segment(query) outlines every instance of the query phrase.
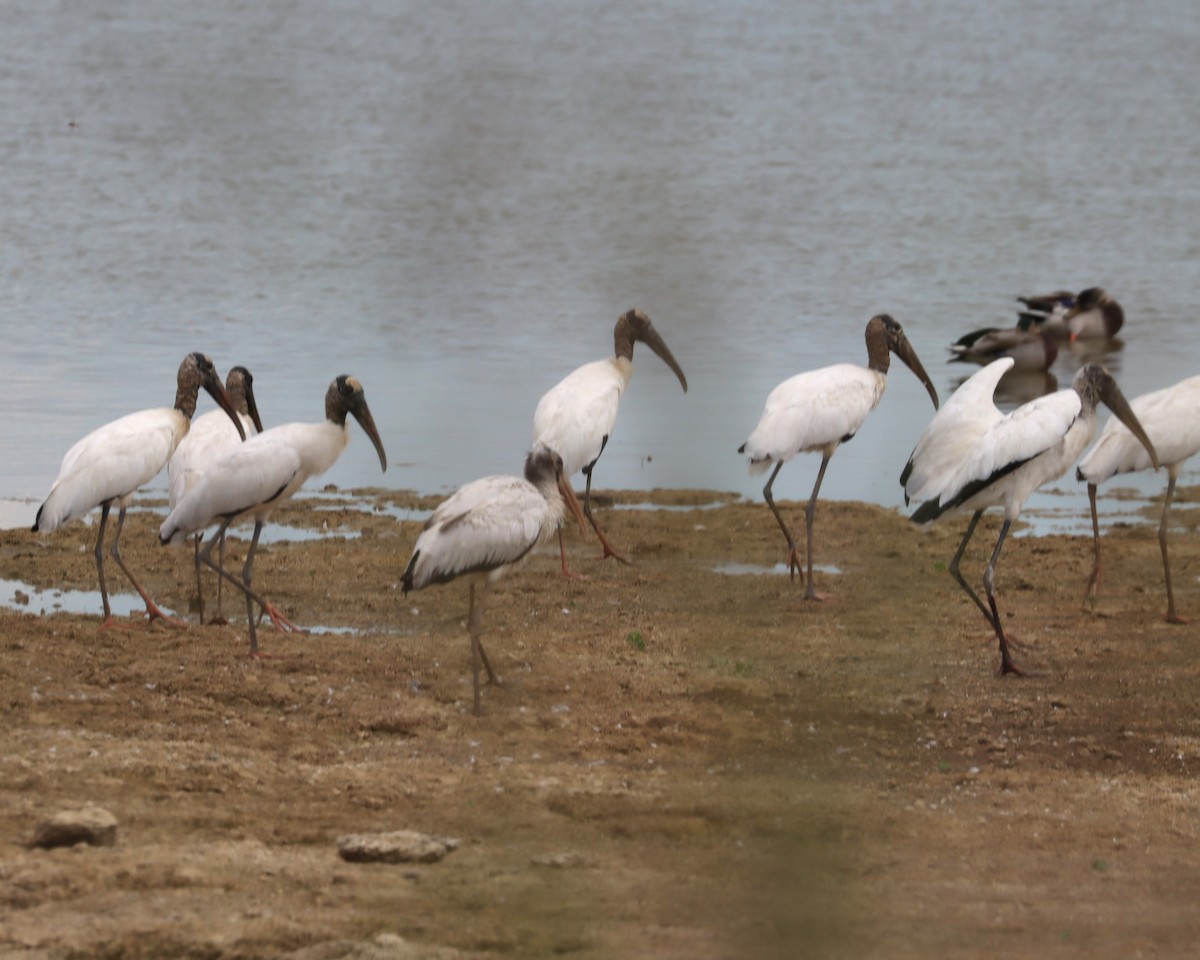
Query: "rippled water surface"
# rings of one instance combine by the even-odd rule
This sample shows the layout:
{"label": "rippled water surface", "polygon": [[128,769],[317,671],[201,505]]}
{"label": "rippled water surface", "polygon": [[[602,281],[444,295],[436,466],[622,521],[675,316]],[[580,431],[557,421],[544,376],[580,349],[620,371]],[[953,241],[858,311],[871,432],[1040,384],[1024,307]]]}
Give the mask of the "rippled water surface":
{"label": "rippled water surface", "polygon": [[[1,287],[0,498],[42,498],[67,448],[91,428],[130,410],[171,404],[179,359],[194,348],[252,370],[266,424],[321,418],[324,388],[340,372],[361,378],[390,455],[385,476],[360,431],[329,482],[444,492],[483,474],[520,471],[537,397],[575,365],[610,354],[616,316],[635,304],[647,310],[688,374],[689,392],[643,347],[616,431],[594,475],[598,488],[702,487],[759,495],[736,449],[754,427],[769,389],[790,374],[839,361],[865,362],[862,330],[871,314],[887,310],[902,322],[944,397],[972,370],[945,363],[945,345],[970,327],[1011,322],[1016,294],[1103,284],[1126,306],[1123,341],[1103,356],[1131,397],[1200,372],[1192,309],[1200,283],[1200,114],[1195,89],[1200,10],[1195,4],[1004,0],[992,4],[663,2],[321,3],[312,0],[175,4],[128,2],[8,5],[0,86],[4,277]],[[830,465],[822,495],[902,506],[897,475],[932,409],[921,385],[898,364],[883,403]],[[817,458],[801,457],[779,475],[777,497],[807,498]],[[1070,476],[1058,483],[1053,508],[1086,510],[1086,499]],[[1051,372],[1066,387],[1082,357],[1068,351]],[[1131,483],[1153,493],[1164,481],[1148,477]]]}

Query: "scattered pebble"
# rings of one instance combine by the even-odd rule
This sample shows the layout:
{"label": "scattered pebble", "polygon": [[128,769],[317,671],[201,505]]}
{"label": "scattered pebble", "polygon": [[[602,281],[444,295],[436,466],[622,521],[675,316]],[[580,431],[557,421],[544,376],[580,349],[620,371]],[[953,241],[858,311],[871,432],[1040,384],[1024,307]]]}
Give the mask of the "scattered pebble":
{"label": "scattered pebble", "polygon": [[45,849],[76,845],[82,843],[94,846],[113,846],[116,842],[117,820],[109,811],[99,807],[89,805],[81,809],[60,811],[37,826],[32,842],[33,846]]}
{"label": "scattered pebble", "polygon": [[337,843],[339,856],[344,860],[350,862],[402,863],[433,863],[441,861],[448,853],[458,848],[458,839],[428,835],[408,830],[401,830],[386,833],[368,834],[350,834],[339,837]]}

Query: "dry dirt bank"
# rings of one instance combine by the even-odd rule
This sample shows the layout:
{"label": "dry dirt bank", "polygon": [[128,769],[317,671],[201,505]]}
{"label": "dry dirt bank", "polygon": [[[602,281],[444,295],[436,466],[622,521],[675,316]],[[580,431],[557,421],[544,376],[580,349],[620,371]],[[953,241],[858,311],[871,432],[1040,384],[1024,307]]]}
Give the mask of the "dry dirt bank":
{"label": "dry dirt bank", "polygon": [[[231,626],[98,630],[99,616],[40,615],[52,594],[32,593],[27,613],[0,611],[0,957],[390,957],[1189,957],[1200,947],[1198,628],[1163,624],[1161,574],[1153,525],[1110,532],[1106,589],[1094,612],[1080,609],[1091,544],[1077,537],[1010,538],[998,580],[998,598],[1034,677],[999,679],[990,631],[944,570],[963,522],[920,533],[900,514],[858,504],[822,503],[817,516],[818,561],[841,571],[817,577],[832,601],[806,605],[787,576],[720,574],[718,564],[771,565],[782,557],[781,539],[765,507],[698,491],[656,492],[657,502],[693,509],[603,511],[607,532],[638,559],[632,568],[598,560],[594,543],[570,533],[572,564],[591,580],[571,583],[558,576],[556,549],[544,550],[494,592],[486,618],[488,650],[506,685],[484,690],[485,717],[471,717],[465,586],[449,585],[402,598],[396,586],[420,523],[395,519],[394,508],[430,508],[433,500],[363,491],[360,505],[299,501],[280,520],[336,533],[329,538],[275,543],[258,556],[255,582],[297,622],[331,629],[299,636],[259,632],[268,660],[248,661],[242,609]],[[77,523],[47,538],[16,530],[0,534],[0,575],[42,588],[94,589],[90,528]],[[460,838],[461,846],[438,865],[345,864],[335,853],[340,834],[403,828]],[[159,549],[148,512],[128,523],[123,552],[161,603],[187,612],[192,587],[189,549]],[[91,801],[120,820],[117,846],[36,851],[25,845],[43,816]],[[1199,615],[1196,491],[1183,492],[1173,550],[1180,610]],[[998,526],[982,528],[965,567],[977,576]]]}

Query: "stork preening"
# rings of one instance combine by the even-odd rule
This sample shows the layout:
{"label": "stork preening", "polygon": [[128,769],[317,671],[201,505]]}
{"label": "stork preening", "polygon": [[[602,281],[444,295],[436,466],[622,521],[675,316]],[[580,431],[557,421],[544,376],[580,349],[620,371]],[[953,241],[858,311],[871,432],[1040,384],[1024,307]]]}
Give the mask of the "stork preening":
{"label": "stork preening", "polygon": [[[236,429],[227,415],[220,411],[211,411],[194,419],[190,429],[168,461],[168,501],[170,510],[193,488],[207,467],[238,446],[253,430],[261,434],[263,429],[253,390],[253,376],[244,366],[236,366],[230,369],[226,379],[226,391],[241,423],[241,431]],[[200,543],[204,533],[200,532],[194,536],[194,560],[200,624],[204,624],[204,603],[201,576]],[[226,623],[222,613],[222,578],[217,579],[217,612],[209,623]],[[219,562],[224,565],[224,535],[219,542]]]}
{"label": "stork preening", "polygon": [[[558,530],[568,508],[584,533],[584,515],[573,492],[560,454],[541,444],[528,453],[523,478],[514,476],[491,476],[466,484],[438,506],[419,536],[402,579],[404,594],[465,576],[470,577],[468,629],[472,648],[473,713],[480,715],[479,669],[481,660],[491,683],[499,682],[482,646],[480,635],[485,594],[492,584],[528,556],[531,550]],[[476,600],[476,583],[480,589]]]}
{"label": "stork preening", "polygon": [[[1168,480],[1158,534],[1168,605],[1165,619],[1171,623],[1187,623],[1177,613],[1173,594],[1168,552],[1168,517],[1178,477],[1183,463],[1200,450],[1200,376],[1186,379],[1169,387],[1142,395],[1131,401],[1130,407],[1152,442],[1162,465],[1167,467]],[[1088,597],[1094,599],[1102,579],[1102,561],[1096,498],[1098,485],[1118,474],[1145,470],[1152,465],[1146,449],[1122,422],[1110,418],[1096,442],[1077,468],[1077,479],[1087,482],[1094,539],[1094,563],[1088,585]]]}
{"label": "stork preening", "polygon": [[109,553],[145,602],[148,618],[170,622],[133,575],[120,555],[120,539],[128,507],[137,489],[157,476],[188,432],[201,387],[211,395],[244,438],[244,432],[231,401],[209,357],[199,352],[186,355],[178,371],[176,397],[174,407],[149,409],[124,416],[101,427],[84,437],[66,453],[53,488],[39,509],[32,530],[45,533],[100,506],[101,516],[94,552],[105,619],[103,627],[113,623],[105,576],[103,543],[110,510],[116,504],[120,513]]}
{"label": "stork preening", "polygon": [[[798,569],[806,586],[804,600],[823,599],[813,588],[813,524],[816,500],[830,459],[840,444],[851,440],[884,394],[892,352],[923,382],[937,410],[938,400],[936,390],[899,323],[885,313],[872,318],[866,326],[867,368],[851,364],[839,364],[792,376],[770,391],[761,419],[748,440],[737,451],[749,457],[751,474],[761,473],[775,465],[762,493],[787,541],[787,560],[793,579]],[[806,511],[807,575],[805,579],[795,541],[773,500],[772,486],[783,464],[800,452],[821,452],[822,460]]]}
{"label": "stork preening", "polygon": [[[614,329],[614,356],[580,366],[543,395],[536,408],[533,420],[533,446],[545,445],[562,457],[564,473],[569,478],[582,469],[586,479],[583,511],[603,546],[603,556],[629,562],[611,546],[595,519],[590,502],[593,469],[608,441],[616,421],[620,398],[631,378],[634,342],[643,342],[677,375],[685,394],[687,390],[686,377],[666,344],[643,311],[634,308],[619,318]],[[559,538],[562,572],[570,577],[562,536],[560,531]]]}
{"label": "stork preening", "polygon": [[[179,542],[187,536],[218,523],[217,533],[201,551],[201,561],[242,591],[246,598],[251,656],[258,656],[254,604],[258,605],[280,629],[295,626],[253,588],[253,562],[261,531],[277,505],[293,496],[310,477],[320,475],[333,466],[349,442],[348,413],[358,421],[376,448],[382,469],[386,472],[386,454],[358,379],[343,375],[331,382],[325,397],[325,420],[318,423],[288,423],[257,434],[206,468],[196,485],[179,500],[159,529],[162,543]],[[222,538],[230,525],[253,518],[254,526],[240,581],[211,558],[213,545]]]}
{"label": "stork preening", "polygon": [[[949,567],[951,574],[983,614],[999,641],[1002,674],[1023,674],[1012,659],[994,595],[995,570],[1005,538],[1029,496],[1044,483],[1062,476],[1076,461],[1095,433],[1097,404],[1103,402],[1133,431],[1157,468],[1158,460],[1153,446],[1110,374],[1098,364],[1088,363],[1075,376],[1072,387],[1031,401],[1004,415],[991,400],[996,384],[1012,362],[1008,357],[994,362],[969,379],[927,426],[900,478],[908,497],[926,501],[911,515],[914,522],[924,524],[949,514],[970,510],[972,517]],[[959,563],[984,511],[993,505],[1004,508],[1003,525],[983,577],[988,603],[984,604],[962,575]]]}

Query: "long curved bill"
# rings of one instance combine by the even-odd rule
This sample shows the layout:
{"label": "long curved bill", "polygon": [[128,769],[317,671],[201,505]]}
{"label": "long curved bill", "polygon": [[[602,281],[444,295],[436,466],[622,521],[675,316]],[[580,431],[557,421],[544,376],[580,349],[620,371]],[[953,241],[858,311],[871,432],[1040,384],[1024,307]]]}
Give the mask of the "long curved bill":
{"label": "long curved bill", "polygon": [[361,404],[356,406],[350,411],[371,440],[377,452],[381,465],[382,471],[386,472],[387,463],[385,451],[371,413],[364,399]]}
{"label": "long curved bill", "polygon": [[246,438],[245,429],[229,395],[226,389],[214,372],[210,376],[206,376],[203,385],[205,390],[211,395],[214,400],[227,414],[233,422],[243,442]]}
{"label": "long curved bill", "polygon": [[688,388],[686,378],[680,366],[662,338],[655,329],[651,328],[643,335],[642,339],[651,350],[663,360],[675,374],[679,380],[685,394]]}
{"label": "long curved bill", "polygon": [[925,370],[914,349],[913,349],[906,337],[899,341],[894,352],[901,360],[918,378],[925,386],[932,400],[936,411],[939,407],[939,399],[935,388],[929,376]]}
{"label": "long curved bill", "polygon": [[1112,376],[1106,376],[1101,382],[1099,394],[1101,399],[1147,450],[1155,470],[1161,467],[1155,447],[1121,391]]}
{"label": "long curved bill", "polygon": [[585,518],[581,507],[570,484],[569,479],[560,470],[555,480],[566,505],[577,521],[582,533],[586,533]]}
{"label": "long curved bill", "polygon": [[249,414],[257,432],[262,434],[263,428],[252,387],[248,382],[246,389],[246,400]]}

